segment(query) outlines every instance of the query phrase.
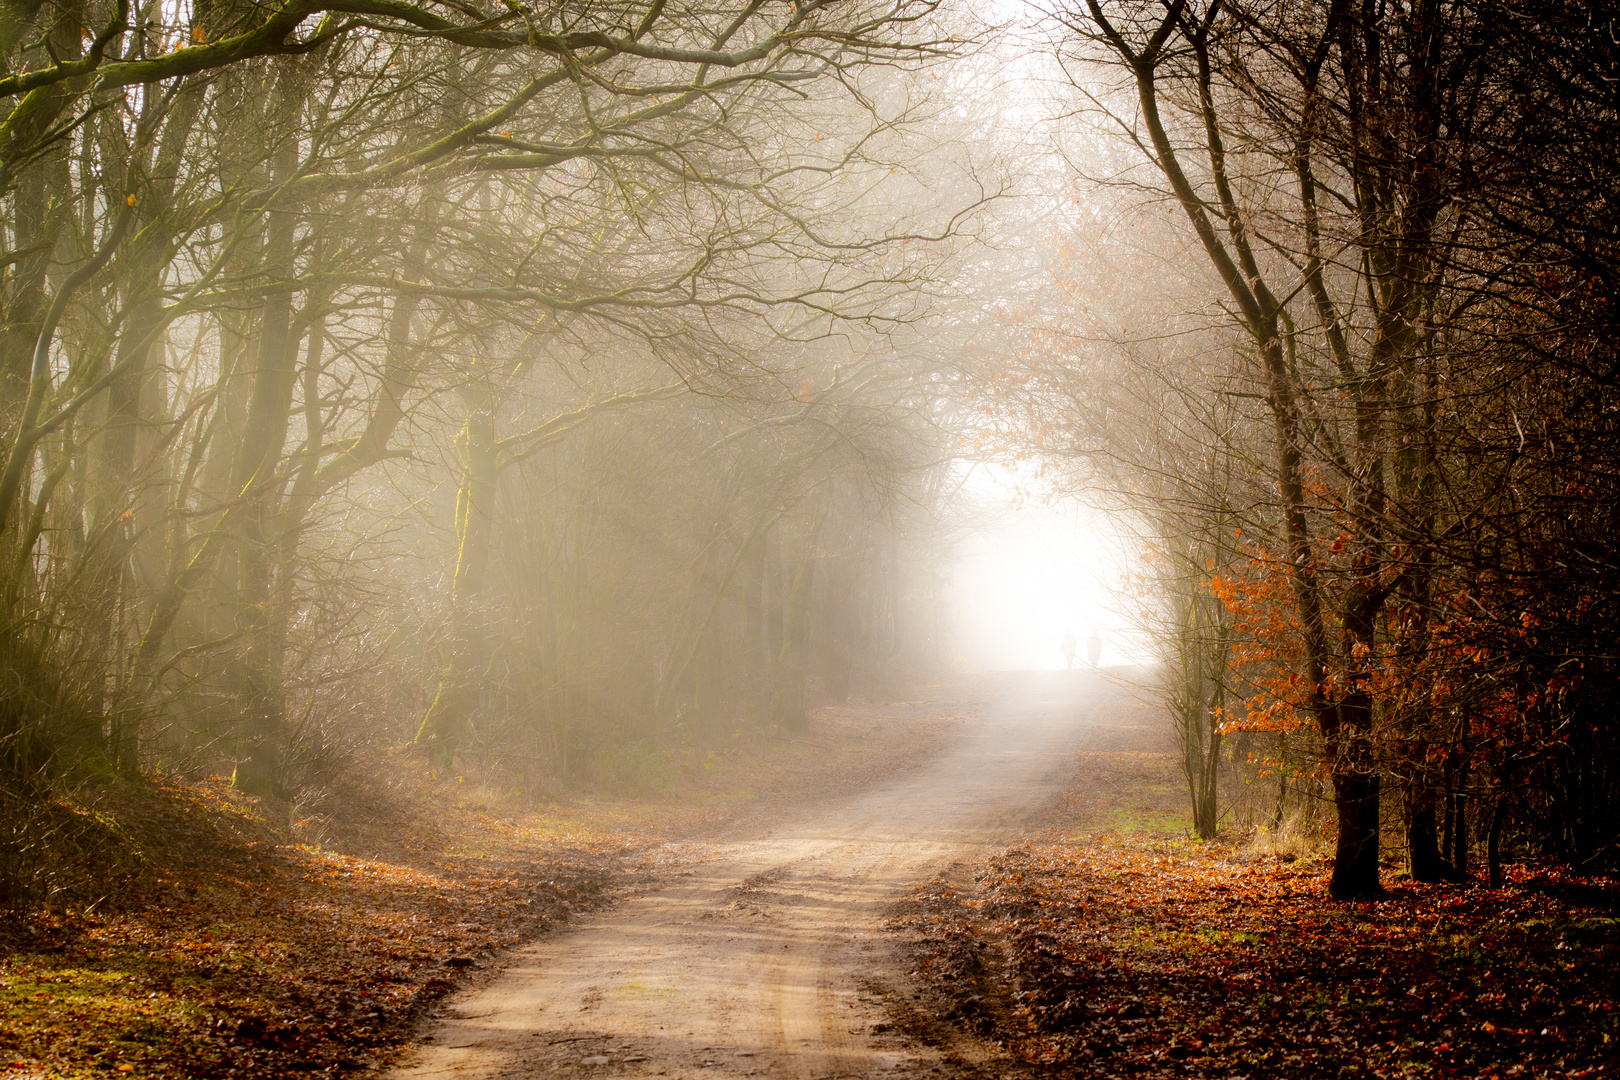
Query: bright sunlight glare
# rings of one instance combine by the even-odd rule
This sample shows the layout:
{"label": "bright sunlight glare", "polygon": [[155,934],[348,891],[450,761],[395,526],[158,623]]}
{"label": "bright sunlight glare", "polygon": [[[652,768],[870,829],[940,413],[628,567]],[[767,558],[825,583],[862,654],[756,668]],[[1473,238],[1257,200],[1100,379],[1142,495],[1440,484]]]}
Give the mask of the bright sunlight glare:
{"label": "bright sunlight glare", "polygon": [[1138,605],[1131,589],[1136,545],[1117,515],[1069,496],[1050,503],[1030,499],[1016,474],[1004,468],[979,465],[962,485],[980,510],[952,565],[947,592],[951,624],[950,653],[954,665],[965,670],[1054,670],[1066,666],[1062,646],[1066,633],[1076,640],[1076,667],[1087,666],[1087,640],[1095,633],[1101,640],[1099,667],[1152,663],[1152,647],[1132,613]]}

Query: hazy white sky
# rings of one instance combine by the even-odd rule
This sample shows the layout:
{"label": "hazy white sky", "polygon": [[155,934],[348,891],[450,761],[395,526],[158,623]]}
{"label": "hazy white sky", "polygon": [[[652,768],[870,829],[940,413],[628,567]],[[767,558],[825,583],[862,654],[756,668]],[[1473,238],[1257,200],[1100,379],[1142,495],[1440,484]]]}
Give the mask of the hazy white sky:
{"label": "hazy white sky", "polygon": [[1128,597],[1130,568],[1138,542],[1120,534],[1116,518],[1071,498],[1047,505],[1038,500],[1020,505],[1017,478],[1004,469],[979,465],[965,487],[977,495],[988,519],[963,546],[951,573],[948,600],[953,634],[948,653],[957,664],[972,669],[1056,669],[1065,666],[1059,643],[1067,629],[1080,641],[1080,660],[1084,663],[1086,638],[1095,631],[1103,638],[1102,665],[1146,663],[1151,661],[1151,647],[1128,613],[1136,603]]}

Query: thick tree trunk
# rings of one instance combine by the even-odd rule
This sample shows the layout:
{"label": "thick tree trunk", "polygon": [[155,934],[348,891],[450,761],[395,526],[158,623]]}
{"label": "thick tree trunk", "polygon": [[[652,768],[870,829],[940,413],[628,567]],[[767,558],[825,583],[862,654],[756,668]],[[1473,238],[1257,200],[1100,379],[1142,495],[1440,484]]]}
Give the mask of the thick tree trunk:
{"label": "thick tree trunk", "polygon": [[1334,868],[1330,882],[1330,894],[1337,899],[1358,899],[1376,895],[1381,889],[1379,878],[1379,831],[1380,784],[1377,774],[1364,765],[1348,764],[1334,769],[1332,778],[1338,821],[1338,833]]}
{"label": "thick tree trunk", "polygon": [[1380,849],[1380,786],[1371,733],[1372,702],[1365,690],[1352,691],[1335,709],[1337,725],[1328,736],[1327,747],[1338,822],[1335,864],[1329,891],[1335,899],[1358,899],[1376,896],[1381,890],[1379,875]]}

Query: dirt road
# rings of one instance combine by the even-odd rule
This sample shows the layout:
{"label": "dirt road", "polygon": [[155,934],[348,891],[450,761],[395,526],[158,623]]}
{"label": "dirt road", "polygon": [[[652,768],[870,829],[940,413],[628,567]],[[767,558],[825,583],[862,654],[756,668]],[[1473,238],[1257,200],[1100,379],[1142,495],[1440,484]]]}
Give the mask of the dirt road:
{"label": "dirt road", "polygon": [[679,881],[615,907],[518,952],[493,984],[448,1000],[440,1022],[419,1051],[393,1074],[396,1078],[461,1077],[896,1077],[959,1072],[958,1059],[886,1029],[883,997],[890,958],[880,928],[892,902],[946,865],[1010,844],[1048,806],[1072,772],[1072,755],[1115,724],[1132,699],[1091,672],[1037,674],[1003,682],[984,703],[942,705],[968,717],[947,749],[874,790],[817,808],[761,837],[720,843]]}

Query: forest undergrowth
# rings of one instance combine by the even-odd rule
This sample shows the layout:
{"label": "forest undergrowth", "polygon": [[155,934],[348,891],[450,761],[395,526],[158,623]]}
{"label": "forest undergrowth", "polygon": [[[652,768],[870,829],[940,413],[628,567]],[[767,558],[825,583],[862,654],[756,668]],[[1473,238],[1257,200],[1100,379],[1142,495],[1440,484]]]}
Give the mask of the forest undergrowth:
{"label": "forest undergrowth", "polygon": [[891,925],[903,941],[916,999],[900,1011],[901,1024],[926,1039],[931,1025],[950,1025],[997,1044],[1028,1074],[1071,1077],[1459,1077],[1504,1078],[1612,1076],[1620,1048],[1620,882],[1512,866],[1503,888],[1393,882],[1380,900],[1347,904],[1328,899],[1326,858],[1235,838],[1199,843],[1162,827],[1174,764],[1163,754],[1159,770],[1143,767],[1151,753],[1085,754],[1068,824],[973,866],[961,866],[923,886],[899,905]]}
{"label": "forest undergrowth", "polygon": [[408,1041],[421,1014],[444,993],[494,972],[500,952],[649,884],[705,854],[704,839],[728,828],[775,817],[796,805],[874,782],[928,747],[946,722],[928,707],[863,707],[819,709],[808,734],[727,752],[695,750],[667,753],[658,775],[538,802],[517,798],[475,772],[432,777],[418,757],[402,752],[354,762],[321,802],[321,812],[273,826],[264,807],[215,776],[194,781],[155,775],[64,812],[93,815],[123,840],[131,869],[109,900],[9,922],[0,944],[0,1076],[70,1078],[111,1075],[248,1078],[343,1074],[377,1067]]}

